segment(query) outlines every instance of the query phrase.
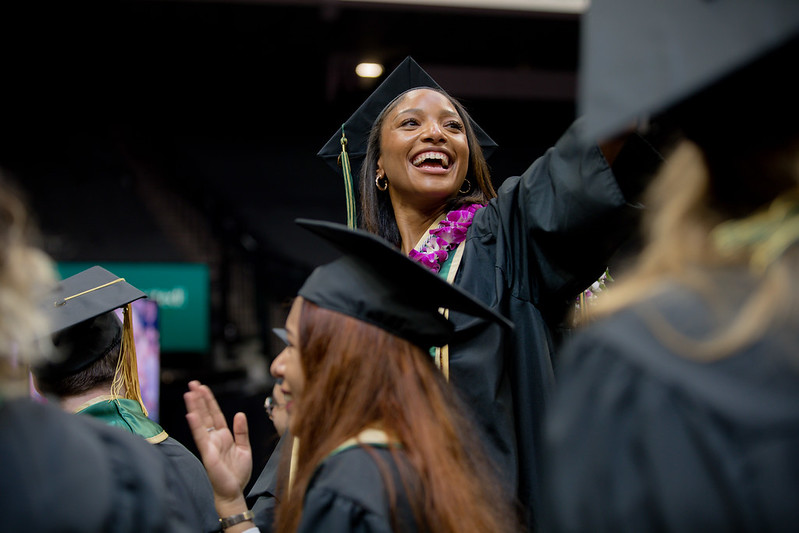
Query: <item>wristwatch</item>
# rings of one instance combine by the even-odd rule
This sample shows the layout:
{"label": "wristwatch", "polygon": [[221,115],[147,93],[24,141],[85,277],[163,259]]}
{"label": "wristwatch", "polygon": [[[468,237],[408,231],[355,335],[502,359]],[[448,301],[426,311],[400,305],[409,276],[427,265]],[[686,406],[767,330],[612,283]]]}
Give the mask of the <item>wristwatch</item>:
{"label": "wristwatch", "polygon": [[220,518],[219,521],[220,527],[223,531],[231,527],[244,521],[253,520],[254,514],[252,510],[248,510],[244,512],[224,518]]}

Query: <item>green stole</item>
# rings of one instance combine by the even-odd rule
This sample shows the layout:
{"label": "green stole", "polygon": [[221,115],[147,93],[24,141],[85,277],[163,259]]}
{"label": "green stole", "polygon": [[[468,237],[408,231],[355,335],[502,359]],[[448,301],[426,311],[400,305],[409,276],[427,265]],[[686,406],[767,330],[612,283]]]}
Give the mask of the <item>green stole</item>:
{"label": "green stole", "polygon": [[110,395],[105,395],[93,399],[79,407],[75,412],[96,418],[109,425],[121,428],[145,439],[152,444],[156,444],[165,440],[168,436],[161,426],[145,416],[138,401]]}

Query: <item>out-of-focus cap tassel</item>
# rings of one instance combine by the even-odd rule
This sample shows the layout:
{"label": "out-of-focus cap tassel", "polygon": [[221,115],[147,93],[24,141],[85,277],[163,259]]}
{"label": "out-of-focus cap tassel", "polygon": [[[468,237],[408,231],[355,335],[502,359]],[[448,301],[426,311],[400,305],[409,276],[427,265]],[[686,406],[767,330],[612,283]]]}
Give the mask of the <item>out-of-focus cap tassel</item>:
{"label": "out-of-focus cap tassel", "polygon": [[124,385],[125,398],[137,401],[140,405],[146,417],[148,412],[145,406],[141,395],[141,391],[138,374],[137,361],[132,322],[132,304],[129,303],[123,307],[123,323],[120,356],[118,362],[112,387],[112,394],[119,395]]}

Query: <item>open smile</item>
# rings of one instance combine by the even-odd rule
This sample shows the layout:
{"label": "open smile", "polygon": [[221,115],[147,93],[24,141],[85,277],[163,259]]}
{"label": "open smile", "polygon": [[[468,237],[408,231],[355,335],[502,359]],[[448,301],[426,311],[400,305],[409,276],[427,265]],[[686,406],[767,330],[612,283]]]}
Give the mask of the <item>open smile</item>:
{"label": "open smile", "polygon": [[448,154],[438,151],[425,151],[415,156],[411,162],[414,167],[426,170],[448,170],[450,166],[450,158]]}

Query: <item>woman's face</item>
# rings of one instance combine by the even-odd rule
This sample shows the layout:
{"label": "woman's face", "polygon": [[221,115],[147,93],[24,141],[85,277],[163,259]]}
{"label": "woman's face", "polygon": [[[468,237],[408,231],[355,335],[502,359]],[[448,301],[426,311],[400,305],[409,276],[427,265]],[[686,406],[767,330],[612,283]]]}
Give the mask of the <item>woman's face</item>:
{"label": "woman's face", "polygon": [[278,355],[271,364],[270,369],[271,374],[278,379],[282,378],[281,391],[284,395],[287,413],[291,416],[294,402],[300,399],[305,385],[305,378],[301,363],[301,355],[298,348],[299,344],[298,339],[300,312],[303,299],[297,296],[294,301],[286,321],[285,327],[287,335],[288,345]]}
{"label": "woman's face", "polygon": [[439,205],[457,194],[462,185],[468,169],[470,155],[465,127],[455,108],[443,94],[429,89],[417,89],[407,93],[386,116],[381,129],[380,156],[378,160],[378,172],[388,177],[392,203],[396,206],[409,205],[414,206],[434,204]]}

